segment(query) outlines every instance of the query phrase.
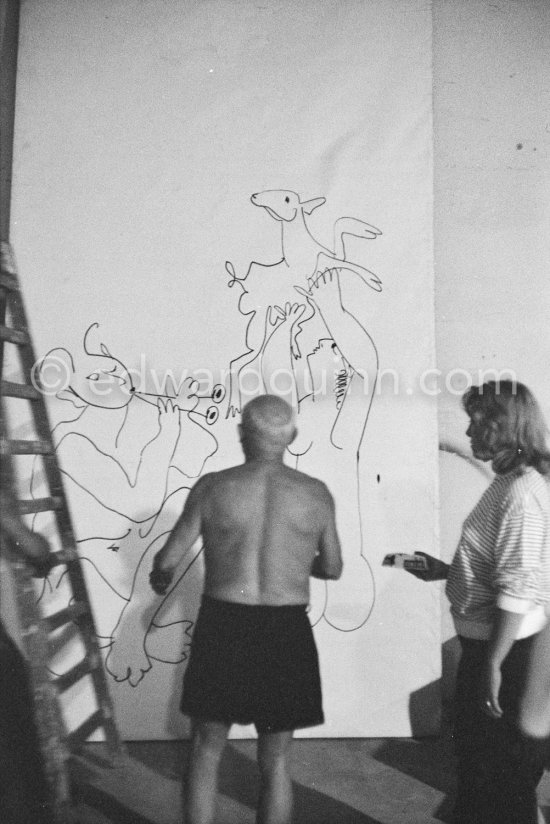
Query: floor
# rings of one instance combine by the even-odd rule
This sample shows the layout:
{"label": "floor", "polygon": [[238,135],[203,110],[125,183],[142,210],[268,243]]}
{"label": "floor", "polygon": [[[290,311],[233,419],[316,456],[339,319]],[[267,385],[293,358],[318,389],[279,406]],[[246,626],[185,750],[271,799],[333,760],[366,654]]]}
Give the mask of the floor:
{"label": "floor", "polygon": [[[292,770],[294,782],[294,824],[436,824],[449,821],[453,790],[453,762],[450,736],[445,733],[438,739],[299,739],[293,743]],[[229,741],[221,764],[219,805],[216,824],[253,824],[257,785],[255,762],[255,741]],[[188,742],[129,742],[129,754],[170,786],[179,790],[179,781],[187,755]],[[82,806],[77,817],[78,824],[121,824],[121,817],[107,817],[90,808]],[[541,806],[550,822],[550,773],[545,775],[540,786]],[[180,803],[166,798],[166,822],[177,822],[180,818],[173,808]]]}

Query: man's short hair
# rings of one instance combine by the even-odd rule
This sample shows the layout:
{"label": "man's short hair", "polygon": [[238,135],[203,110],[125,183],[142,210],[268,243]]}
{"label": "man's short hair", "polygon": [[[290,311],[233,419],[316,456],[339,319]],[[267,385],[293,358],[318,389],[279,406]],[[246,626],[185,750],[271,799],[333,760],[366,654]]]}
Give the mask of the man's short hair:
{"label": "man's short hair", "polygon": [[241,422],[243,436],[253,438],[267,444],[283,448],[292,442],[295,434],[295,424],[293,408],[279,396],[266,394],[253,399],[243,408]]}

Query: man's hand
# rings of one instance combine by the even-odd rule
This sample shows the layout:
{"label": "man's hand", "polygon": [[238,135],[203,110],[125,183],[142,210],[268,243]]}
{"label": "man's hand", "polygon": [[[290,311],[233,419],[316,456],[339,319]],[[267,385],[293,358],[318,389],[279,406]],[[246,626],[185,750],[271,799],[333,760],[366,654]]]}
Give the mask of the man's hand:
{"label": "man's hand", "polygon": [[50,547],[48,542],[41,534],[33,532],[29,530],[21,540],[15,542],[14,547],[17,553],[21,554],[30,567],[33,577],[42,578],[46,577],[54,566],[57,565],[58,561],[54,553],[50,551]]}
{"label": "man's hand", "polygon": [[48,556],[42,561],[33,561],[30,563],[32,576],[36,578],[46,578],[54,567],[58,565],[59,562],[54,553],[50,552]]}
{"label": "man's hand", "polygon": [[423,570],[417,570],[404,567],[408,573],[422,580],[427,581],[445,580],[448,577],[449,565],[435,557],[423,552],[416,552],[413,554],[421,556],[426,559],[427,569]]}
{"label": "man's hand", "polygon": [[32,531],[24,522],[20,515],[14,491],[10,488],[0,487],[0,525],[8,540],[8,547],[15,557],[22,559],[32,567],[35,577],[44,577],[49,573],[50,569],[58,563],[56,556],[51,552],[48,541],[40,534]]}
{"label": "man's hand", "polygon": [[173,571],[164,571],[154,566],[149,577],[149,581],[152,588],[157,595],[165,595],[173,579]]}

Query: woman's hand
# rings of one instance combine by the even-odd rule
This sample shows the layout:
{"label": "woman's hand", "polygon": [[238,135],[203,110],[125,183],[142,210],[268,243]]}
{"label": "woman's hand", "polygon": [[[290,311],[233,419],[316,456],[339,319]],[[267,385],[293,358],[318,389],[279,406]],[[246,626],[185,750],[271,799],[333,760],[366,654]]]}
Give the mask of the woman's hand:
{"label": "woman's hand", "polygon": [[502,717],[503,712],[499,702],[499,696],[502,680],[502,676],[500,666],[489,661],[486,665],[483,677],[481,696],[482,710],[490,717],[496,719]]}
{"label": "woman's hand", "polygon": [[406,571],[418,578],[425,581],[445,580],[448,576],[449,566],[448,564],[435,557],[423,552],[415,552],[414,554],[422,557],[426,560],[427,568],[423,570],[412,569],[405,567]]}

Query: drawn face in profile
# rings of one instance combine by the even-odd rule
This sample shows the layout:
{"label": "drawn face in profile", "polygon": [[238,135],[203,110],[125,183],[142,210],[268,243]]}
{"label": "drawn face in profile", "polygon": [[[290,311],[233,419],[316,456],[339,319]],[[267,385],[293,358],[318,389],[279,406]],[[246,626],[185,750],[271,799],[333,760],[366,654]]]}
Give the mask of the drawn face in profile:
{"label": "drawn face in profile", "polygon": [[83,400],[86,404],[97,407],[112,409],[122,408],[128,404],[132,398],[135,390],[130,375],[122,362],[109,355],[89,355],[83,357],[77,364],[77,368],[71,382],[71,388],[75,394]]}
{"label": "drawn face in profile", "polygon": [[336,385],[340,376],[348,373],[348,366],[336,344],[332,338],[324,338],[319,340],[317,346],[307,357],[310,379],[310,385],[313,395],[324,395],[331,397],[336,390]]}

